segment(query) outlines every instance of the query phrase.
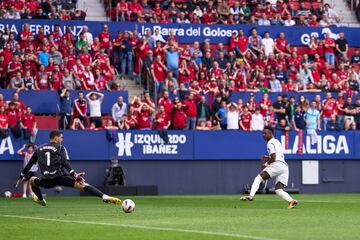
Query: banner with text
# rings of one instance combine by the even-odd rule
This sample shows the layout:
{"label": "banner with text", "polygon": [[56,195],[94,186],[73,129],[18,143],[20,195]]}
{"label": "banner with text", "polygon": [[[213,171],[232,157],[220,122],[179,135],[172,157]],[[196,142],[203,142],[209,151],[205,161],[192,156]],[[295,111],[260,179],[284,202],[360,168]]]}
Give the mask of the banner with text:
{"label": "banner with text", "polygon": [[[167,135],[156,131],[135,131],[112,131],[113,141],[107,139],[105,131],[64,131],[64,145],[67,149],[71,160],[108,160],[114,158],[122,160],[259,160],[261,156],[266,154],[266,142],[263,140],[261,132],[221,131],[168,131]],[[281,132],[276,132],[274,136],[281,141],[284,151],[286,160],[332,160],[336,159],[353,160],[360,160],[360,132],[319,132],[317,144],[311,144],[310,136],[305,135],[301,153],[298,152],[299,142],[299,136],[294,132],[290,132],[287,145],[285,135]],[[24,144],[23,138],[15,139],[11,136],[0,141],[0,160],[20,160],[21,158],[16,153],[19,148]],[[49,131],[42,130],[38,133],[36,142],[38,145],[47,142],[49,138]],[[167,144],[163,141],[167,136]]]}
{"label": "banner with text", "polygon": [[[240,29],[244,30],[245,34],[249,35],[253,26],[241,25],[226,25],[184,24],[166,24],[142,23],[104,22],[70,21],[31,20],[6,20],[2,19],[0,26],[0,31],[4,31],[7,27],[18,36],[22,30],[22,24],[26,23],[30,23],[30,29],[34,34],[38,32],[40,27],[44,27],[45,34],[49,34],[53,30],[55,25],[60,25],[62,31],[65,32],[66,27],[70,26],[74,35],[78,36],[82,30],[83,26],[87,25],[91,33],[96,36],[102,29],[102,25],[108,25],[111,36],[114,37],[120,29],[122,31],[128,30],[132,31],[137,29],[140,35],[144,35],[149,28],[152,32],[156,29],[160,29],[161,34],[166,37],[172,29],[179,40],[180,44],[191,44],[195,41],[203,41],[208,38],[211,44],[223,43],[228,44],[231,34]],[[360,47],[360,41],[357,40],[360,33],[360,28],[356,28],[334,27],[330,28],[312,27],[290,27],[268,26],[260,26],[256,28],[261,36],[268,30],[273,38],[277,36],[280,32],[284,32],[288,41],[291,45],[300,46],[308,44],[311,36],[319,38],[323,38],[324,34],[330,33],[332,38],[337,39],[338,33],[343,32],[351,47]]]}

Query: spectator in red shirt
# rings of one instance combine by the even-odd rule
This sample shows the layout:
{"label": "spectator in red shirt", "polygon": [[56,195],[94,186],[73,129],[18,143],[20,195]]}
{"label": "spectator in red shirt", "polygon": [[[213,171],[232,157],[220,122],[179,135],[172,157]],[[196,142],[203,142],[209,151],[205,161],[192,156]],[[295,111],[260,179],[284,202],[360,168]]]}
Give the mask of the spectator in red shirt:
{"label": "spectator in red shirt", "polygon": [[141,109],[138,115],[138,129],[143,130],[150,130],[151,128],[151,116],[154,111],[154,109],[149,106],[149,105],[145,103],[141,103],[139,109]]}
{"label": "spectator in red shirt", "polygon": [[19,126],[19,122],[20,116],[18,111],[15,107],[15,104],[12,102],[9,103],[9,108],[7,109],[6,114],[8,118],[9,127],[11,130],[15,138],[19,138],[21,135],[21,130]]}
{"label": "spectator in red shirt", "polygon": [[248,108],[246,104],[243,108],[243,114],[241,115],[240,126],[242,130],[246,131],[250,131],[250,124],[252,119],[252,115],[251,112],[248,111]]}
{"label": "spectator in red shirt", "polygon": [[159,110],[155,117],[153,128],[158,130],[167,129],[168,129],[171,123],[169,117],[169,116],[166,112],[164,106],[159,106]]}
{"label": "spectator in red shirt", "polygon": [[20,109],[21,111],[25,111],[25,110],[27,107],[24,102],[19,99],[19,93],[15,92],[13,95],[13,101],[19,110]]}
{"label": "spectator in red shirt", "polygon": [[112,48],[112,46],[110,38],[110,33],[108,31],[108,25],[104,25],[103,27],[103,31],[98,34],[100,35],[98,35],[101,45],[101,46],[105,47],[106,50],[105,51],[108,55],[109,53]]}
{"label": "spectator in red shirt", "polygon": [[270,105],[272,105],[272,101],[268,99],[268,93],[264,93],[263,95],[263,99],[260,102],[260,113],[265,117],[268,111]]}
{"label": "spectator in red shirt", "polygon": [[35,117],[32,113],[32,109],[29,107],[27,107],[27,108],[24,115],[23,114],[22,118],[20,122],[20,125],[23,130],[23,135],[25,140],[29,140],[31,143],[35,143],[36,135],[38,130],[37,128],[37,124],[35,118]]}
{"label": "spectator in red shirt", "polygon": [[323,119],[322,122],[323,126],[323,130],[327,130],[327,123],[332,120],[331,119],[332,116],[335,115],[336,109],[336,103],[332,96],[330,92],[327,92],[326,95],[326,99],[323,104],[322,109],[322,115]]}
{"label": "spectator in red shirt", "polygon": [[251,114],[254,114],[256,109],[258,108],[258,103],[254,101],[255,95],[254,97],[254,93],[250,93],[249,101],[246,104]]}
{"label": "spectator in red shirt", "polygon": [[119,14],[120,20],[121,22],[128,21],[129,21],[128,14],[127,14],[129,10],[129,8],[128,4],[126,0],[123,0],[119,1],[116,7],[119,13],[118,16]]}
{"label": "spectator in red shirt", "polygon": [[52,73],[50,81],[50,88],[51,90],[55,90],[57,91],[61,89],[62,87],[63,79],[62,74],[60,70],[59,65],[55,64],[54,71]]}
{"label": "spectator in red shirt", "polygon": [[9,123],[9,119],[6,113],[5,112],[5,108],[6,107],[2,106],[0,108],[0,138],[2,138],[3,139],[8,137],[9,136],[8,129]]}
{"label": "spectator in red shirt", "polygon": [[87,126],[87,103],[84,98],[84,93],[81,91],[79,91],[78,94],[78,98],[74,100],[73,116],[74,118],[78,118],[86,128]]}
{"label": "spectator in red shirt", "polygon": [[154,62],[152,63],[151,67],[151,71],[153,79],[155,86],[156,91],[158,95],[162,92],[164,86],[164,82],[166,77],[167,67],[162,63],[161,59],[161,55],[157,55]]}
{"label": "spectator in red shirt", "polygon": [[287,56],[291,56],[289,54],[291,51],[290,46],[288,42],[285,38],[285,34],[284,32],[280,32],[279,35],[279,37],[275,39],[275,49],[276,53],[282,53]]}
{"label": "spectator in red shirt", "polygon": [[132,129],[137,129],[138,121],[138,113],[135,109],[133,105],[130,105],[129,108],[127,116],[127,123],[129,127],[130,131]]}
{"label": "spectator in red shirt", "polygon": [[196,100],[193,93],[191,93],[187,96],[189,97],[183,101],[186,117],[186,129],[189,130],[194,130],[196,127],[197,109]]}
{"label": "spectator in red shirt", "polygon": [[187,119],[186,113],[185,115],[184,109],[182,104],[178,99],[175,103],[175,107],[172,114],[172,125],[174,129],[181,130],[185,129],[187,126],[186,117]]}
{"label": "spectator in red shirt", "polygon": [[88,53],[87,52],[87,48],[88,47],[84,46],[82,48],[82,53],[79,54],[79,58],[80,60],[82,65],[86,67],[87,66],[89,66],[92,62],[92,58],[90,54]]}
{"label": "spectator in red shirt", "polygon": [[326,38],[324,40],[324,49],[326,62],[330,63],[329,64],[334,66],[335,64],[335,43],[334,39],[331,38],[331,34],[330,33],[326,33]]}
{"label": "spectator in red shirt", "polygon": [[169,97],[169,93],[166,89],[163,93],[163,97],[159,99],[158,103],[158,107],[163,106],[165,110],[166,114],[167,113],[170,117],[174,107],[174,105]]}

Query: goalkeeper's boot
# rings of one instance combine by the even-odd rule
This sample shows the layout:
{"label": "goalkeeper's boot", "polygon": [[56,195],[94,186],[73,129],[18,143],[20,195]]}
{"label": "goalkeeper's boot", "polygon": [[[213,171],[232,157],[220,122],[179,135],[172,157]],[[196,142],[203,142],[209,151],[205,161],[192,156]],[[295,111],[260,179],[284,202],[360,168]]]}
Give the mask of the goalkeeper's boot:
{"label": "goalkeeper's boot", "polygon": [[45,199],[41,200],[39,200],[37,196],[34,194],[32,196],[33,201],[38,204],[45,207],[47,204],[46,200]]}
{"label": "goalkeeper's boot", "polygon": [[103,194],[102,200],[103,198],[103,202],[108,203],[112,203],[117,205],[121,205],[122,201],[122,200],[119,199],[114,197],[109,196],[105,194],[104,196]]}
{"label": "goalkeeper's boot", "polygon": [[295,208],[298,203],[298,201],[296,200],[291,200],[293,201],[289,202],[288,207],[288,209],[292,209]]}
{"label": "goalkeeper's boot", "polygon": [[240,200],[245,201],[253,201],[254,199],[252,196],[248,195],[243,195],[245,196],[241,196],[240,199]]}

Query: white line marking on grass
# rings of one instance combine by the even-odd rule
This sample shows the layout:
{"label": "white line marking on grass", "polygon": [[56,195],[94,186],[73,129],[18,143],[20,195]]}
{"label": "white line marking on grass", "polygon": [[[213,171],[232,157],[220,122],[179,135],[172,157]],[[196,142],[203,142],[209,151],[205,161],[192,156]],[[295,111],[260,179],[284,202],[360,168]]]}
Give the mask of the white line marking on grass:
{"label": "white line marking on grass", "polygon": [[[360,201],[348,200],[306,200],[296,199],[300,202],[315,203],[340,203],[344,204],[349,203],[360,203]],[[272,199],[256,199],[256,201],[263,202],[281,202],[284,200],[278,199],[280,200]]]}
{"label": "white line marking on grass", "polygon": [[181,229],[161,227],[151,226],[134,225],[120,224],[104,223],[98,222],[84,221],[66,220],[56,219],[52,219],[36,217],[24,216],[10,215],[6,215],[0,214],[0,217],[26,219],[46,221],[65,223],[71,223],[82,224],[93,225],[110,226],[130,228],[150,230],[166,231],[184,233],[191,233],[208,235],[212,235],[228,237],[240,238],[244,239],[263,240],[275,240],[277,239],[264,237],[250,235],[236,234],[217,232],[205,231],[199,230]]}

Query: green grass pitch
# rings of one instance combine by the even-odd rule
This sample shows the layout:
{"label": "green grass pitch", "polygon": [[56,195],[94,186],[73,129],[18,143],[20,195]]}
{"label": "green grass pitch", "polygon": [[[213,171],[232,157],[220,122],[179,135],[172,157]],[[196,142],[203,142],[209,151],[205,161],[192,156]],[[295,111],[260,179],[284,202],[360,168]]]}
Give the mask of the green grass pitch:
{"label": "green grass pitch", "polygon": [[0,198],[0,239],[12,239],[60,240],[66,239],[87,240],[98,239],[105,240],[119,239],[124,240],[133,239],[150,240],[225,239],[285,240],[344,239],[360,239],[360,194],[333,194],[311,195],[294,195],[299,201],[299,205],[294,209],[290,210],[286,208],[287,204],[274,195],[260,195],[252,202],[240,202],[238,195],[194,196],[167,196],[145,197],[129,197],[136,202],[136,209],[134,213],[128,214],[123,213],[119,206],[102,203],[99,199],[91,197],[47,197],[48,207],[42,207],[35,204],[29,199],[10,199]]}

